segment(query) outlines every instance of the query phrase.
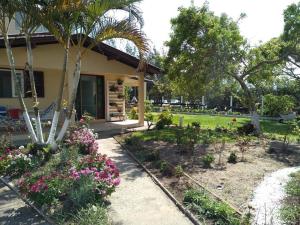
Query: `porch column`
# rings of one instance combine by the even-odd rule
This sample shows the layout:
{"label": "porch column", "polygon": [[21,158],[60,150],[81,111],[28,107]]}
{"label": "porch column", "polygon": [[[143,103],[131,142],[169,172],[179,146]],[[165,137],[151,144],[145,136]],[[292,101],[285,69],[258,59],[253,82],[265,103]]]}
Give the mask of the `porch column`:
{"label": "porch column", "polygon": [[145,92],[144,77],[144,73],[142,72],[143,73],[139,73],[139,78],[138,95],[138,106],[139,116],[138,114],[139,120],[139,124],[140,126],[144,126],[144,104]]}

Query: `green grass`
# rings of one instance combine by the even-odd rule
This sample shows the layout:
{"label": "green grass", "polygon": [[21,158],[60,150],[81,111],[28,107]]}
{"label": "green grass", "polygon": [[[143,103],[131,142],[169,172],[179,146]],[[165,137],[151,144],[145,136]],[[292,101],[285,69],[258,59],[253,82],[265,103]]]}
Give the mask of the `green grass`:
{"label": "green grass", "polygon": [[[185,127],[193,122],[200,122],[202,128],[206,129],[207,128],[213,129],[217,126],[221,126],[228,127],[232,121],[233,117],[218,116],[204,115],[198,115],[178,114],[173,114],[173,124],[179,124],[179,119],[182,115],[184,119],[183,122]],[[290,139],[293,141],[297,140],[297,136],[292,133],[293,129],[294,129],[294,125],[287,123],[280,123],[276,121],[266,120],[261,120],[261,128],[264,134],[266,134],[277,139],[282,139],[285,135],[289,135]],[[236,118],[237,122],[236,121],[236,126],[240,126],[248,122],[250,122],[250,118]],[[159,113],[153,113],[155,117],[154,121],[157,121]]]}
{"label": "green grass", "polygon": [[300,171],[291,175],[291,179],[287,184],[285,188],[286,196],[286,198],[283,205],[280,210],[280,214],[283,221],[288,225],[299,224],[300,220],[300,207],[299,203],[300,199]]}

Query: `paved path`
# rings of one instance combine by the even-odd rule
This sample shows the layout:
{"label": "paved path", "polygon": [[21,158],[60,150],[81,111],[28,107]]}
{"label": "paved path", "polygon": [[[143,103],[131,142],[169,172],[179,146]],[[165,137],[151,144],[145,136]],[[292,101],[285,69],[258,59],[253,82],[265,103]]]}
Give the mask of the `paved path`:
{"label": "paved path", "polygon": [[121,179],[121,183],[116,192],[114,192],[110,198],[111,203],[110,210],[110,215],[115,225],[192,225],[189,219],[184,216],[184,215],[165,194],[142,169],[138,168],[135,162],[122,150],[120,145],[112,138],[106,138],[98,141],[100,147],[100,151],[102,154],[106,154],[115,161],[120,171]]}
{"label": "paved path", "polygon": [[20,199],[19,199],[17,195],[7,187],[0,181],[0,224],[3,225],[47,225],[47,223],[32,209],[28,206]]}

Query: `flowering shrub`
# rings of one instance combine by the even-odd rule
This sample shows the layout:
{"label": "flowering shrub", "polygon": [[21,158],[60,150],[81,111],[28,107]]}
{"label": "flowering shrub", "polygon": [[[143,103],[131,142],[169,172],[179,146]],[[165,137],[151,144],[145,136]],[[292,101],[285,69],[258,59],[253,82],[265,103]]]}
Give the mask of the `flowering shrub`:
{"label": "flowering shrub", "polygon": [[95,191],[103,197],[111,194],[120,183],[119,172],[115,164],[105,155],[95,154],[97,155],[90,155],[83,158],[79,163],[78,168],[70,168],[70,177],[75,181],[79,180],[85,176],[91,176],[96,185],[96,189]]}
{"label": "flowering shrub", "polygon": [[29,197],[32,201],[41,206],[45,204],[50,204],[59,199],[59,197],[64,195],[66,189],[67,189],[68,180],[64,175],[54,172],[49,175],[45,176],[40,176],[36,177],[31,175],[30,173],[26,173],[18,182],[19,187],[20,191],[24,196]]}
{"label": "flowering shrub", "polygon": [[19,187],[22,194],[30,199],[38,205],[51,204],[65,197],[69,199],[75,207],[81,207],[94,201],[94,200],[101,199],[111,194],[120,183],[119,172],[115,164],[108,158],[104,155],[96,154],[83,157],[78,163],[78,165],[71,168],[65,173],[54,172],[49,175],[36,176],[26,173],[18,182]]}
{"label": "flowering shrub", "polygon": [[27,155],[21,152],[24,148],[22,145],[19,149],[16,149],[6,148],[4,152],[3,151],[0,157],[0,174],[14,176],[19,176],[26,172],[31,170],[34,166],[34,164],[32,161],[32,157],[31,155]]}
{"label": "flowering shrub", "polygon": [[98,145],[96,141],[97,137],[97,135],[93,133],[93,131],[92,130],[85,127],[81,127],[77,129],[76,129],[71,132],[69,136],[66,140],[66,143],[69,145],[73,145],[78,146],[81,152],[87,154],[96,153],[98,149]]}

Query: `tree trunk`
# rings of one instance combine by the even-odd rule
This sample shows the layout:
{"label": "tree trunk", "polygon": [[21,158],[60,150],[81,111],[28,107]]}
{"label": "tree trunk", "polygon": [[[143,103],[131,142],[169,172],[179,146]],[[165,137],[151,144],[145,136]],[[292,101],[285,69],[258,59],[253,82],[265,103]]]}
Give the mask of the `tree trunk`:
{"label": "tree trunk", "polygon": [[39,105],[36,89],[35,82],[34,74],[33,69],[33,56],[30,38],[31,37],[27,34],[25,34],[26,43],[27,53],[27,62],[28,66],[29,74],[31,89],[33,104],[33,108],[35,116],[36,130],[37,137],[39,145],[40,144],[44,144],[44,141],[42,128],[39,110],[38,104]]}
{"label": "tree trunk", "polygon": [[37,137],[34,130],[28,113],[24,100],[22,96],[20,84],[17,78],[16,74],[15,63],[12,51],[7,34],[5,34],[3,35],[7,54],[12,76],[15,83],[16,87],[15,87],[17,91],[17,95],[21,109],[23,110],[23,116],[28,130],[30,134],[31,138],[34,143],[37,143],[38,141]]}
{"label": "tree trunk", "polygon": [[261,131],[259,117],[255,104],[255,102],[254,100],[251,92],[247,86],[244,80],[236,75],[232,76],[239,82],[246,95],[250,114],[251,116],[251,123],[254,127],[255,129],[255,133],[260,135]]}
{"label": "tree trunk", "polygon": [[81,65],[81,52],[79,51],[77,55],[75,71],[74,72],[73,83],[73,87],[70,100],[68,106],[67,116],[61,129],[56,141],[61,141],[63,138],[66,132],[71,120],[73,114],[73,110],[76,98],[77,91],[78,85],[80,79]]}
{"label": "tree trunk", "polygon": [[63,68],[62,75],[60,83],[59,91],[58,96],[56,102],[56,107],[54,115],[52,120],[51,127],[48,138],[47,143],[47,144],[51,144],[51,145],[55,143],[55,137],[58,124],[59,116],[61,112],[61,108],[63,95],[64,85],[67,72],[67,67],[69,56],[69,50],[70,42],[70,38],[68,38],[65,49],[64,58]]}

